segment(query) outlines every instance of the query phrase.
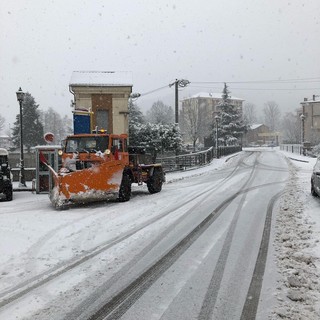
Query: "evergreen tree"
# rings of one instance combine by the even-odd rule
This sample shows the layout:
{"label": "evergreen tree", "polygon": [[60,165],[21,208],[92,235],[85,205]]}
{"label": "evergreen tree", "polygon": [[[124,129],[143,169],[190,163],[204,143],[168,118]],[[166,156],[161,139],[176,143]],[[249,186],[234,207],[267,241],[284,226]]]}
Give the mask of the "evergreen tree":
{"label": "evergreen tree", "polygon": [[162,152],[169,151],[181,150],[182,145],[182,141],[181,134],[179,128],[177,124],[171,124],[167,125],[147,123],[143,124],[137,123],[132,127],[132,135],[130,135],[130,145],[138,146],[142,146],[154,149],[156,153]]}
{"label": "evergreen tree", "polygon": [[182,141],[181,134],[179,128],[177,124],[154,124],[145,122],[144,117],[142,113],[137,106],[133,104],[129,104],[129,141],[131,146],[142,146],[154,149],[156,153],[167,151],[171,151],[180,150],[182,146]]}
{"label": "evergreen tree", "polygon": [[[43,134],[44,136],[43,126],[40,120],[39,110],[38,109],[39,105],[36,104],[35,100],[31,94],[27,92],[24,96],[22,116],[24,117],[22,122],[23,126],[23,141],[24,147],[26,147],[28,152],[30,152],[31,147],[44,144]],[[20,115],[18,114],[14,123],[14,127],[12,129],[12,136],[13,144],[17,149],[20,145]]]}
{"label": "evergreen tree", "polygon": [[130,145],[134,146],[138,146],[140,141],[139,136],[139,129],[141,125],[145,123],[145,121],[143,113],[141,112],[139,107],[131,101],[129,101],[128,110],[129,108],[129,141]]}
{"label": "evergreen tree", "polygon": [[129,114],[129,124],[130,122],[135,123],[145,123],[145,118],[139,107],[137,105],[130,101],[128,108]]}
{"label": "evergreen tree", "polygon": [[227,86],[225,82],[224,87],[222,94],[222,101],[219,106],[220,112],[219,111],[218,134],[220,144],[227,146],[228,145],[234,145],[238,144],[243,134],[246,132],[247,128],[242,119],[242,115],[240,110],[235,106],[231,104],[230,99],[229,91]]}

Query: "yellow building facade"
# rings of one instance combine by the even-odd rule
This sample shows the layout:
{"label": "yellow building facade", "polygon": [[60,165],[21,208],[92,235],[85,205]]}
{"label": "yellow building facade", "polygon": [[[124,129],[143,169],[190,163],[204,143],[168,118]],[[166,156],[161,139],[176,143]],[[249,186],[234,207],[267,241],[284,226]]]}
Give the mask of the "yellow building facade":
{"label": "yellow building facade", "polygon": [[68,88],[74,97],[72,104],[74,109],[73,111],[75,115],[86,115],[90,116],[90,131],[97,130],[105,130],[109,133],[119,134],[128,133],[128,101],[132,92],[132,74],[129,72],[99,71],[74,71]]}

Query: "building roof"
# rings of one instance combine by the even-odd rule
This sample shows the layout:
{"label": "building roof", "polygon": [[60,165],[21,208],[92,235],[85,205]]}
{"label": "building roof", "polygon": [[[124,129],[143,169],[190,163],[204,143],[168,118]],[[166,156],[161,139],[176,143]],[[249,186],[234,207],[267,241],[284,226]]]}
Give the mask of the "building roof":
{"label": "building roof", "polygon": [[120,71],[73,71],[70,82],[69,86],[133,86],[132,72]]}
{"label": "building roof", "polygon": [[302,104],[317,103],[319,103],[320,101],[320,99],[317,95],[315,99],[306,99],[299,104]]}
{"label": "building roof", "polygon": [[[182,100],[187,100],[191,98],[207,98],[218,99],[222,99],[222,93],[214,93],[204,92],[200,92],[196,94],[191,96],[192,97],[185,98]],[[232,96],[229,97],[230,100],[233,100],[246,101],[243,99]]]}
{"label": "building roof", "polygon": [[254,130],[264,125],[262,124],[251,124],[250,127],[251,130]]}
{"label": "building roof", "polygon": [[2,148],[0,148],[0,155],[3,156],[8,156],[8,151],[6,149]]}

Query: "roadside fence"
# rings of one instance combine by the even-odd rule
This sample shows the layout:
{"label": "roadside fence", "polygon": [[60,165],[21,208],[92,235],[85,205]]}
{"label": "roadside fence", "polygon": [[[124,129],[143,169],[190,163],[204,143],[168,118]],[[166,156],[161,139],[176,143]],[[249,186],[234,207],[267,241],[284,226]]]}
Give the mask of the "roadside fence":
{"label": "roadside fence", "polygon": [[300,144],[280,144],[280,150],[292,153],[301,154],[302,154],[302,145]]}
{"label": "roadside fence", "polygon": [[186,170],[195,167],[199,167],[207,164],[211,162],[215,158],[219,158],[222,156],[224,156],[238,152],[242,150],[242,146],[227,146],[225,147],[220,147],[216,148],[212,147],[207,150],[202,151],[194,153],[165,157],[158,157],[157,160],[158,163],[162,163],[164,170],[168,172],[171,171]]}

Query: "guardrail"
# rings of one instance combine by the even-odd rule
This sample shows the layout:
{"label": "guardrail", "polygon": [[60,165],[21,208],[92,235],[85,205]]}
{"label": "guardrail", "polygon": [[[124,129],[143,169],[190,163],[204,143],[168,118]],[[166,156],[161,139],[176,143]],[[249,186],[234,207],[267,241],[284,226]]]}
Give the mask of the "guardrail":
{"label": "guardrail", "polygon": [[242,146],[229,146],[225,147],[218,147],[218,149],[212,147],[207,150],[202,151],[194,153],[180,155],[167,157],[158,157],[157,162],[161,162],[166,172],[171,171],[185,170],[189,168],[198,167],[205,165],[211,162],[215,158],[220,158],[220,157],[238,152],[242,150]]}
{"label": "guardrail", "polygon": [[[25,180],[28,181],[32,181],[36,176],[36,168],[24,168],[25,174]],[[19,181],[20,168],[11,168],[11,171],[13,175],[13,181]]]}
{"label": "guardrail", "polygon": [[302,145],[300,144],[281,144],[280,146],[280,150],[288,152],[293,153],[301,154],[302,152]]}

